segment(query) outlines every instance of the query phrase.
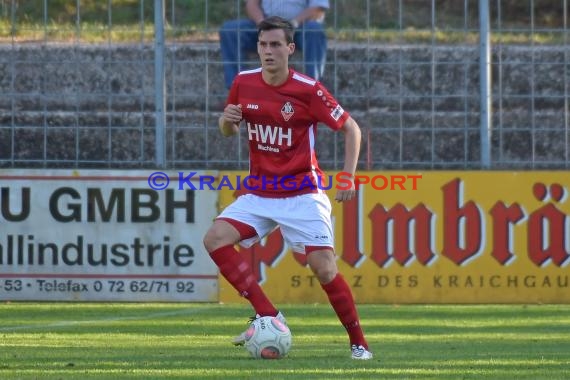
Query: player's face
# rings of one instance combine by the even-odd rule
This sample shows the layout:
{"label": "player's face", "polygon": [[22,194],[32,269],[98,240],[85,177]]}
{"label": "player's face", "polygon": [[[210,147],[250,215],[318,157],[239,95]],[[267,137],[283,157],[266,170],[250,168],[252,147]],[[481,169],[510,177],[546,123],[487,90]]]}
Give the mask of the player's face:
{"label": "player's face", "polygon": [[294,43],[287,43],[284,30],[279,29],[272,29],[274,30],[262,31],[258,38],[258,51],[263,69],[269,72],[276,72],[284,70],[288,70],[288,59],[291,54],[293,54],[295,46]]}

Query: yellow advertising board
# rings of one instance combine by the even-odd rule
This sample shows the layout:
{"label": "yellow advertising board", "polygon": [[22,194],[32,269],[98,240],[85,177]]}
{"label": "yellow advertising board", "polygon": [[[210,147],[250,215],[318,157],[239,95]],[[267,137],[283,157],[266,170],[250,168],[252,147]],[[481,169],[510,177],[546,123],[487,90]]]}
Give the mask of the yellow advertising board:
{"label": "yellow advertising board", "polygon": [[[423,172],[358,172],[361,183],[357,199],[347,203],[334,203],[335,188],[343,184],[339,173],[327,173],[324,183],[333,187],[327,191],[333,205],[336,251],[339,268],[352,287],[357,303],[570,303],[570,206],[568,200],[570,173],[562,171],[505,172],[493,171],[427,171]],[[317,280],[304,263],[304,256],[292,253],[285,245],[277,229],[261,242],[250,248],[238,247],[246,255],[261,285],[275,303],[297,303],[328,302]],[[220,280],[220,302],[237,302],[241,299],[226,281]],[[232,202],[238,192],[226,187],[220,191],[220,210]],[[220,172],[235,184],[247,174],[238,172]]]}

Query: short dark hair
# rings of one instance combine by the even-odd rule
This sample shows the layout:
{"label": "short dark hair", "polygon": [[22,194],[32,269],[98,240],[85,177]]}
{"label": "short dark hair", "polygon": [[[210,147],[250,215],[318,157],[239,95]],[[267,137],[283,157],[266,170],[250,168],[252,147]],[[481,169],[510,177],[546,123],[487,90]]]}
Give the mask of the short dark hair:
{"label": "short dark hair", "polygon": [[277,29],[283,29],[287,43],[292,43],[294,40],[294,28],[292,24],[287,20],[281,17],[277,16],[270,16],[259,23],[258,28],[258,37],[262,31],[265,31]]}

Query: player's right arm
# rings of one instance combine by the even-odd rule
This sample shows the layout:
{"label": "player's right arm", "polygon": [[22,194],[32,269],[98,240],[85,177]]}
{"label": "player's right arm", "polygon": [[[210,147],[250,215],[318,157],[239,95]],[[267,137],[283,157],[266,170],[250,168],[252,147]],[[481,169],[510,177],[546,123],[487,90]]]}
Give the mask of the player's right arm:
{"label": "player's right arm", "polygon": [[231,136],[237,134],[239,131],[239,125],[242,119],[242,109],[241,104],[236,105],[232,104],[228,104],[225,108],[223,113],[219,119],[219,127],[221,132],[223,136]]}

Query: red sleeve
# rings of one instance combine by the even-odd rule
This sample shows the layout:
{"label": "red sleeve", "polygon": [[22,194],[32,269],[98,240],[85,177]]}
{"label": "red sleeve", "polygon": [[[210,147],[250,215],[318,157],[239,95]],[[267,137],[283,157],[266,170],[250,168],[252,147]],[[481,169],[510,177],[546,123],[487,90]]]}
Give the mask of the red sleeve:
{"label": "red sleeve", "polygon": [[334,130],[339,130],[344,124],[349,117],[349,113],[343,109],[337,101],[321,83],[317,82],[313,88],[313,93],[311,99],[310,111],[313,117],[314,117],[320,122],[325,124]]}
{"label": "red sleeve", "polygon": [[231,104],[238,104],[238,78],[236,75],[236,77],[232,83],[226,101],[226,105]]}

